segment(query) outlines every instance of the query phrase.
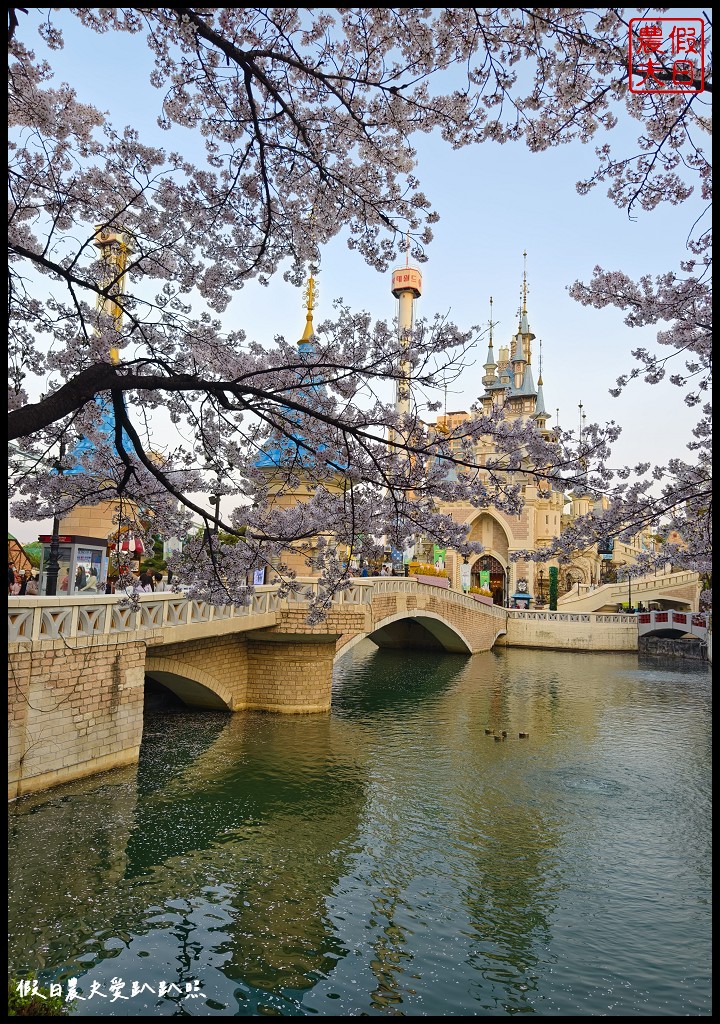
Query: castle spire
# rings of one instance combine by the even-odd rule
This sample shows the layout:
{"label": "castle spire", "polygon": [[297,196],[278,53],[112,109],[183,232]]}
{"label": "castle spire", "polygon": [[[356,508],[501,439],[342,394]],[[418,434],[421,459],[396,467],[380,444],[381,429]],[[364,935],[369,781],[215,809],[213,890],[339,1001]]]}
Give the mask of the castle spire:
{"label": "castle spire", "polygon": [[482,378],[483,385],[486,389],[497,382],[496,370],[498,365],[495,360],[493,346],[493,330],[495,325],[492,316],[492,312],[493,300],[491,295],[490,301],[489,338],[488,351],[484,367],[485,373]]}
{"label": "castle spire", "polygon": [[313,319],[313,311],[315,307],[317,299],[317,289],[313,272],[313,267],[311,266],[307,284],[304,291],[305,305],[307,311],[305,328],[302,336],[297,345],[309,345],[314,334]]}
{"label": "castle spire", "polygon": [[540,339],[539,346],[539,372],[536,402],[534,417],[538,422],[541,429],[543,429],[549,416],[544,403],[542,368],[542,342]]}
{"label": "castle spire", "polygon": [[527,253],[525,250],[523,254],[524,263],[521,302],[518,331],[516,336],[515,353],[514,361],[521,360],[528,364],[531,364],[531,343],[536,337],[530,330],[528,318],[527,299],[529,288],[527,280],[527,271],[526,267]]}

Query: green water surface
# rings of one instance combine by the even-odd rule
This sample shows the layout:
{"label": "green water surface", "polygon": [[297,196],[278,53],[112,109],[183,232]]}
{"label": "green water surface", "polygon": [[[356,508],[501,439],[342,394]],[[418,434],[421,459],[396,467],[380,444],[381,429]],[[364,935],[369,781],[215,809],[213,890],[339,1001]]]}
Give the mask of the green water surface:
{"label": "green water surface", "polygon": [[10,805],[9,973],[38,981],[41,992],[78,980],[73,1016],[422,1015],[682,1016],[711,1014],[711,677],[707,664],[637,659],[636,655],[502,650],[474,656],[379,650],[366,640],[338,663],[331,713],[305,716],[203,713],[170,708],[147,711],[140,763]]}

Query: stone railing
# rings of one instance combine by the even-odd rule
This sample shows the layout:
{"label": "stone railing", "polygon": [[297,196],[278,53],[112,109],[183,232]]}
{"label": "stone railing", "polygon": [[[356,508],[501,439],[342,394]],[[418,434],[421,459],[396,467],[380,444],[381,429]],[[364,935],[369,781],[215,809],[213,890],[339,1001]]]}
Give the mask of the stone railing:
{"label": "stone railing", "polygon": [[637,623],[637,618],[636,614],[612,613],[577,613],[569,612],[516,610],[510,609],[507,613],[509,619],[514,619],[540,621],[587,622],[593,622],[607,624],[614,624]]}
{"label": "stone railing", "polygon": [[670,609],[663,611],[656,611],[641,613],[636,616],[640,635],[660,631],[673,630],[706,639],[708,635],[708,615],[704,613],[687,613],[676,610]]}
{"label": "stone railing", "polygon": [[119,595],[99,596],[91,601],[81,596],[41,597],[30,598],[24,597],[8,598],[8,643],[126,633],[144,629],[153,629],[261,615],[279,611],[281,605],[276,586],[257,587],[248,605],[230,605],[216,606],[175,593],[147,594],[138,595],[138,608]]}
{"label": "stone railing", "polygon": [[698,583],[699,577],[696,572],[688,570],[674,573],[653,574],[631,578],[629,587],[627,578],[611,583],[599,584],[601,585],[577,583],[568,591],[557,599],[559,604],[569,604],[591,595],[596,596],[600,594],[610,603],[621,603],[627,601],[629,592],[633,600],[652,599],[648,596],[656,591]]}
{"label": "stone railing", "polygon": [[[124,633],[147,629],[158,629],[278,613],[290,605],[309,605],[318,595],[318,581],[300,578],[297,590],[280,599],[278,584],[255,588],[248,604],[216,606],[178,593],[139,594],[137,607],[121,595],[96,596],[91,600],[81,595],[48,597],[10,597],[8,603],[8,639],[11,643]],[[433,587],[410,578],[390,577],[353,580],[349,587],[333,594],[332,606],[359,606],[371,604],[374,594],[390,593],[425,594]],[[506,608],[480,605],[464,594],[443,588],[437,592],[445,600],[505,620]]]}
{"label": "stone railing", "polygon": [[390,593],[426,594],[430,591],[435,590],[440,598],[463,607],[470,608],[474,611],[481,611],[504,621],[508,610],[502,606],[482,604],[476,601],[472,596],[434,584],[417,580],[411,577],[382,577],[362,581],[366,586],[369,582],[375,594]]}

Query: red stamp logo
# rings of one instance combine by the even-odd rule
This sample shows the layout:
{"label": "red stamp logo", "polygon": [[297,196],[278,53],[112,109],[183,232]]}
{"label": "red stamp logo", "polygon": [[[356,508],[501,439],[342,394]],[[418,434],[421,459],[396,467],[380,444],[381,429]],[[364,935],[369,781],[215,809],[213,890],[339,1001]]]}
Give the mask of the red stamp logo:
{"label": "red stamp logo", "polygon": [[635,93],[701,93],[704,89],[704,24],[701,18],[641,18],[631,18],[629,26],[629,89]]}

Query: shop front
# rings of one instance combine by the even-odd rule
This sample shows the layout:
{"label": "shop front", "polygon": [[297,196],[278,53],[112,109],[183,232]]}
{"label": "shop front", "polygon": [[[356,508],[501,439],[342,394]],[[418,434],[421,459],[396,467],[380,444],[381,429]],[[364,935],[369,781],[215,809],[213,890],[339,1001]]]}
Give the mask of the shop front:
{"label": "shop front", "polygon": [[[58,561],[59,565],[56,594],[99,593],[104,594],[108,568],[107,541],[103,539],[72,535],[59,535]],[[41,535],[39,539],[41,545],[40,594],[45,595],[47,587],[47,574],[52,535]]]}

